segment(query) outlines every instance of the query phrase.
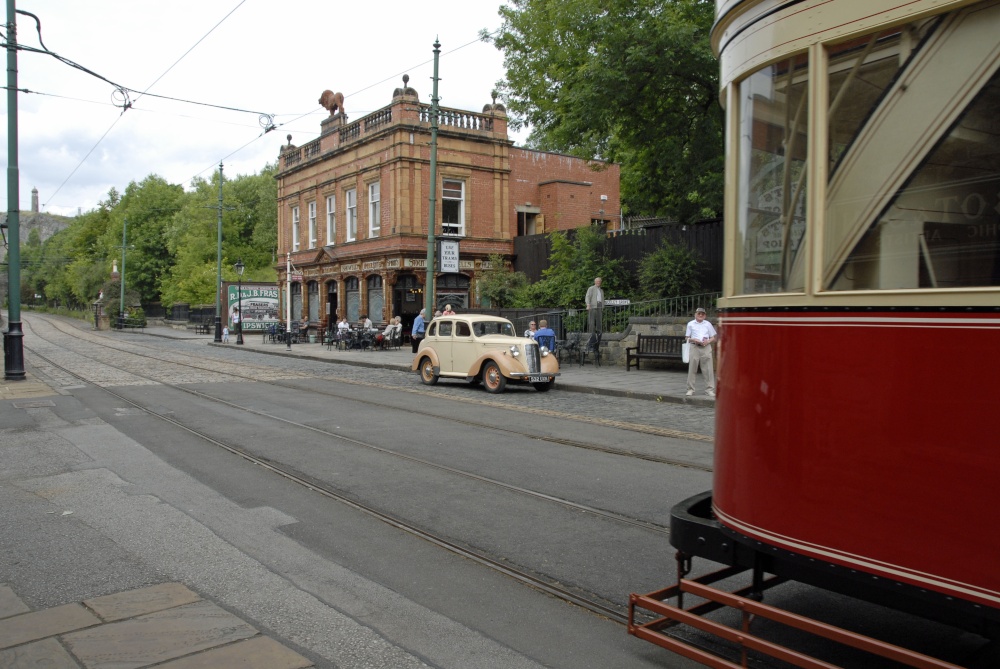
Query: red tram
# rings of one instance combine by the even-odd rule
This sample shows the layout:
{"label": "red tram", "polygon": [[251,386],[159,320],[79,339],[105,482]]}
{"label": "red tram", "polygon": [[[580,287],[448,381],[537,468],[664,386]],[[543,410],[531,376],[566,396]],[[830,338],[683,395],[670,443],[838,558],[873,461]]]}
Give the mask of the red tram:
{"label": "red tram", "polygon": [[[721,300],[714,490],[674,508],[671,541],[678,550],[679,584],[660,592],[631,598],[629,632],[713,666],[736,666],[689,647],[664,631],[679,620],[803,666],[813,666],[742,631],[732,635],[695,614],[721,603],[793,624],[916,666],[955,666],[800,619],[758,602],[770,578],[798,580],[945,622],[1000,642],[1000,439],[990,417],[1000,401],[1000,26],[1000,1],[718,0],[712,43],[721,60],[722,99],[727,115],[725,299]],[[743,568],[751,571],[754,580],[741,597],[705,585]],[[732,567],[715,576],[685,579],[692,557],[703,557]],[[696,594],[703,607],[685,611],[684,593]],[[640,624],[643,611],[657,618]]]}

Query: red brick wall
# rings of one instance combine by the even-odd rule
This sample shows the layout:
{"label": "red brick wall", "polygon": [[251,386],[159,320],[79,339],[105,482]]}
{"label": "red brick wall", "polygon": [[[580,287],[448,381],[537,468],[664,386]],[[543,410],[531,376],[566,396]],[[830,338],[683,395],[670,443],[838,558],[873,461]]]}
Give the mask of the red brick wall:
{"label": "red brick wall", "polygon": [[[516,206],[540,208],[540,213],[544,218],[544,228],[537,232],[571,229],[590,224],[592,219],[618,220],[620,212],[620,168],[617,164],[583,160],[574,157],[513,147],[510,151],[511,179],[509,196],[516,226]],[[608,196],[606,201],[601,200],[601,195]]]}

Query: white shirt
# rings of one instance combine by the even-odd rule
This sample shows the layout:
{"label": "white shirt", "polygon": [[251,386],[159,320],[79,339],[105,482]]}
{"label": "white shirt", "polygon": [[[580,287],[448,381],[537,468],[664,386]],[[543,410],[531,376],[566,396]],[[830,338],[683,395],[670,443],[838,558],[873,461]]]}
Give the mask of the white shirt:
{"label": "white shirt", "polygon": [[340,321],[337,326],[339,331],[343,331],[351,329],[348,323],[344,321]]}
{"label": "white shirt", "polygon": [[710,322],[706,319],[699,322],[695,319],[690,321],[687,325],[686,333],[686,337],[697,342],[702,342],[717,335],[717,332]]}

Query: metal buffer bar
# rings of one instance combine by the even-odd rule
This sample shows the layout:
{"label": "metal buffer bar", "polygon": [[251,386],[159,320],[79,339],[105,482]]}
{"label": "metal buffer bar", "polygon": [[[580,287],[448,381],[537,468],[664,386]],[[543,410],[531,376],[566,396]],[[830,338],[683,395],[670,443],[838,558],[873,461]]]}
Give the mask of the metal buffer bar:
{"label": "metal buffer bar", "polygon": [[[748,667],[748,651],[755,651],[805,669],[838,669],[836,666],[754,635],[749,628],[754,617],[761,617],[838,643],[919,669],[962,669],[957,665],[783,610],[741,595],[720,590],[705,584],[730,577],[743,570],[738,568],[729,568],[695,579],[680,579],[678,585],[644,595],[630,594],[628,617],[628,633],[707,666],[719,669],[739,669]],[[686,625],[715,636],[740,648],[741,660],[738,664],[698,648],[675,636],[666,634],[664,630],[677,625]],[[741,627],[736,629],[703,617],[706,612],[729,606],[741,613]],[[642,624],[636,623],[636,610],[649,611],[661,617]],[[682,608],[685,593],[707,601],[687,609]],[[782,579],[772,579],[764,587],[776,585]],[[675,597],[679,600],[677,606],[665,601]],[[737,592],[751,594],[752,587]]]}

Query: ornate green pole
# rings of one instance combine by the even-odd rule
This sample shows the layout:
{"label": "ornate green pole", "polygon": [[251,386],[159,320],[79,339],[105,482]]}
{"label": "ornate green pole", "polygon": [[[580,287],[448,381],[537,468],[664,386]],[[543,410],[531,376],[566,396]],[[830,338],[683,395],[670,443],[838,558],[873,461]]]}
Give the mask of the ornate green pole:
{"label": "ornate green pole", "polygon": [[437,161],[437,140],[439,111],[438,82],[438,68],[440,49],[440,43],[436,38],[434,46],[433,90],[431,100],[430,184],[428,234],[426,261],[425,303],[427,321],[433,317],[435,310],[435,240]]}
{"label": "ornate green pole", "polygon": [[127,228],[127,217],[123,221],[122,253],[120,279],[120,309],[118,323],[118,330],[124,330],[125,316],[125,272],[126,250]]}
{"label": "ornate green pole", "polygon": [[[222,341],[221,307],[220,307],[222,283],[222,221],[223,199],[223,163],[220,161],[219,170],[219,193],[218,212],[217,235],[217,273],[215,323],[214,341],[218,343]],[[228,298],[226,306],[228,313]]]}
{"label": "ornate green pole", "polygon": [[19,225],[19,184],[18,151],[16,24],[15,0],[7,0],[7,91],[8,113],[8,168],[7,172],[8,214],[7,220],[8,230],[8,329],[3,333],[4,347],[5,380],[22,380],[26,378],[23,347],[23,335],[20,311],[21,287],[20,274]]}

